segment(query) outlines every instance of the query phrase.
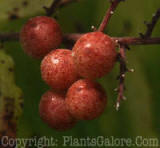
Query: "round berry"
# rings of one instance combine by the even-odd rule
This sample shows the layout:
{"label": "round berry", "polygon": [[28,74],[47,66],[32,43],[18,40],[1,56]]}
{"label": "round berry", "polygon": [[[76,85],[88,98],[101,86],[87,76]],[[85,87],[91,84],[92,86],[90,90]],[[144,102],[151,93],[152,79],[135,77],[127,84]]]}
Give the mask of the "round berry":
{"label": "round berry", "polygon": [[74,61],[76,65],[79,75],[85,78],[93,79],[101,77],[110,72],[114,65],[116,58],[117,53],[116,55],[115,45],[111,38],[103,33],[101,32],[92,32],[84,35],[76,42],[73,48],[73,53]]}
{"label": "round berry", "polygon": [[60,90],[64,90],[70,87],[71,84],[75,82],[78,78],[78,77],[75,66],[73,61],[72,52],[72,51],[65,49],[57,49],[51,52],[46,56],[44,58],[42,61],[41,66],[41,72],[42,78],[48,85],[52,87],[52,89]]}
{"label": "round berry", "polygon": [[71,116],[66,107],[65,101],[65,97],[63,93],[54,92],[50,90],[51,91],[47,91],[42,97],[39,106],[39,110],[40,116],[45,123],[46,123],[52,128],[59,130],[64,130],[72,128],[75,124],[75,119]]}
{"label": "round berry", "polygon": [[21,31],[20,36],[20,40],[23,48],[26,53],[31,56],[36,58],[40,58],[44,56],[48,53],[53,49],[57,48],[61,43],[62,39],[62,35],[60,27],[56,20],[52,18],[44,16],[39,16],[31,19],[25,24]]}
{"label": "round berry", "polygon": [[67,108],[73,117],[79,120],[91,120],[96,118],[102,114],[105,108],[106,104],[106,99],[107,99],[104,91],[101,86],[97,83],[90,80],[84,79],[85,80],[80,80],[74,83],[69,89],[67,93],[66,102]]}

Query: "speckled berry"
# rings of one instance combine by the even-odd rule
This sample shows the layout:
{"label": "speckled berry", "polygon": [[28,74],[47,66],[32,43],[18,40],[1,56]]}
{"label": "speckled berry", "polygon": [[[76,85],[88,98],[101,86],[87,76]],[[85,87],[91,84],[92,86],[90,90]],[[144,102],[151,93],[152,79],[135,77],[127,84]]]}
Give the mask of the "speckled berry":
{"label": "speckled berry", "polygon": [[103,33],[101,32],[92,32],[84,35],[76,42],[73,48],[73,53],[74,61],[76,65],[79,75],[85,78],[93,79],[101,77],[110,72],[114,65],[116,58],[116,54],[115,45],[111,38]]}
{"label": "speckled berry", "polygon": [[90,80],[84,79],[76,82],[70,87],[67,93],[66,102],[67,108],[73,117],[79,120],[91,120],[96,118],[102,114],[105,108],[106,104],[107,98],[104,91],[101,86],[97,83]]}
{"label": "speckled berry", "polygon": [[29,20],[23,27],[20,34],[20,40],[23,48],[26,53],[31,56],[36,58],[40,58],[44,56],[48,53],[53,49],[57,48],[61,43],[62,39],[62,35],[60,27],[56,20],[52,18],[44,16],[37,16],[39,17],[35,17]]}
{"label": "speckled berry", "polygon": [[41,71],[42,79],[50,86],[54,89],[59,90],[64,90],[70,87],[71,84],[75,82],[78,78],[78,77],[75,66],[73,61],[72,52],[72,51],[65,49],[58,49],[51,52],[47,55],[46,55],[42,61],[41,66]]}
{"label": "speckled berry", "polygon": [[40,116],[44,122],[48,124],[51,128],[59,130],[66,130],[71,128],[75,125],[76,121],[70,114],[67,109],[66,106],[65,101],[65,97],[63,93],[54,92],[50,90],[51,91],[47,91],[42,97],[39,106],[39,110]]}

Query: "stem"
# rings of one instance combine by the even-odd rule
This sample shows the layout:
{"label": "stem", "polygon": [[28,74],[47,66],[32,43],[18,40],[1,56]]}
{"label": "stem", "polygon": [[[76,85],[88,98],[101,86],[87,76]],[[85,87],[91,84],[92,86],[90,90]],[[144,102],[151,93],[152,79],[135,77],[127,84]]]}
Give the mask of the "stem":
{"label": "stem", "polygon": [[120,44],[120,49],[119,51],[118,58],[120,65],[120,74],[118,78],[119,80],[119,87],[117,91],[118,91],[118,95],[116,105],[116,110],[118,111],[119,109],[121,100],[124,100],[124,96],[125,84],[124,85],[125,79],[125,75],[128,70],[126,64],[126,53],[125,53],[126,51],[125,46],[121,45]]}
{"label": "stem", "polygon": [[0,33],[0,41],[3,41],[1,42],[6,41],[15,41],[19,40],[19,33]]}
{"label": "stem", "polygon": [[160,39],[158,38],[151,38],[152,33],[157,23],[159,18],[160,18],[160,10],[159,8],[153,17],[151,22],[147,24],[147,29],[145,34],[140,34],[141,36],[141,38],[129,38],[117,39],[117,41],[115,40],[120,46],[120,50],[118,55],[120,64],[120,76],[118,77],[119,79],[118,95],[117,99],[116,106],[117,111],[119,109],[121,100],[124,100],[125,80],[125,76],[126,72],[132,72],[135,70],[128,70],[126,62],[126,58],[125,51],[126,47],[128,47],[128,45],[138,45],[145,44],[143,45],[155,44],[159,44]]}
{"label": "stem", "polygon": [[47,16],[51,16],[55,11],[56,7],[57,8],[60,1],[61,0],[53,0],[53,1],[50,7],[49,8],[45,7],[43,8],[46,10],[46,14]]}
{"label": "stem", "polygon": [[113,37],[112,39],[116,42],[121,43],[119,44],[132,45],[147,45],[156,44],[160,44],[160,37],[150,38],[145,39],[141,38],[131,37]]}
{"label": "stem", "polygon": [[102,21],[102,22],[99,27],[98,31],[103,32],[107,26],[111,17],[114,13],[114,11],[117,7],[120,2],[125,0],[115,0],[112,2],[111,0],[111,5],[109,9],[107,11],[105,16]]}
{"label": "stem", "polygon": [[55,9],[60,8],[74,2],[79,1],[77,0],[53,0],[53,1],[50,7],[42,7],[45,9],[47,17],[48,16],[52,16],[52,14],[57,10]]}
{"label": "stem", "polygon": [[[145,39],[138,37],[140,38],[136,37],[112,37],[113,40],[117,43],[119,43],[125,45],[147,45],[156,44],[160,44],[160,37],[150,38]],[[64,36],[64,40],[70,42],[75,42],[83,35],[85,34],[79,34],[73,33],[71,34],[65,34]]]}
{"label": "stem", "polygon": [[[160,44],[160,37],[153,38],[149,38],[145,39],[138,37],[140,38],[134,37],[112,37],[113,40],[117,43],[125,45],[147,45],[156,44]],[[19,39],[19,33],[0,33],[0,41],[18,41]],[[73,43],[77,41],[83,34],[79,34],[74,33],[70,34],[64,34],[63,39],[65,41],[69,42],[73,42]]]}
{"label": "stem", "polygon": [[151,37],[153,31],[160,17],[160,7],[155,14],[154,14],[150,23],[146,23],[147,26],[147,30],[145,34],[143,34],[145,35],[141,34],[142,38],[147,38]]}

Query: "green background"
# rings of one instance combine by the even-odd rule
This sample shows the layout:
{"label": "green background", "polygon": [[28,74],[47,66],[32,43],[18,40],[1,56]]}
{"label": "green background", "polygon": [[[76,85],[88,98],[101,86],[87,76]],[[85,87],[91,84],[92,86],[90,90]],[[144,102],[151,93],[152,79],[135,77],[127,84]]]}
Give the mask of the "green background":
{"label": "green background", "polygon": [[[134,73],[128,73],[126,79],[126,90],[125,95],[128,101],[122,102],[119,112],[115,110],[114,105],[117,95],[114,91],[118,84],[116,77],[119,71],[117,63],[112,73],[99,80],[106,90],[108,97],[108,105],[103,115],[97,119],[92,121],[81,121],[71,130],[64,132],[58,132],[47,127],[40,119],[38,111],[38,106],[41,95],[49,88],[42,80],[40,74],[40,60],[33,59],[24,54],[19,42],[4,42],[4,48],[8,55],[12,57],[15,63],[15,78],[17,86],[22,89],[24,96],[24,110],[19,122],[17,131],[18,137],[33,137],[52,136],[58,139],[59,148],[60,146],[61,148],[62,136],[66,135],[70,135],[74,137],[85,137],[110,136],[130,138],[135,138],[136,136],[151,137],[155,137],[160,139],[160,94],[159,96],[160,88],[160,45],[136,46],[132,46],[130,51],[127,52],[128,67],[136,69]],[[146,20],[151,20],[152,15],[160,6],[160,0],[125,0],[127,1],[120,4],[111,20],[110,24],[105,32],[111,36],[137,36],[141,31],[142,33],[146,30],[146,26],[142,23]],[[109,2],[106,0],[80,0],[79,2],[69,5],[64,8],[60,9],[56,12],[56,15],[64,33],[80,32],[87,32],[92,31],[90,26],[94,25],[97,28],[106,11],[109,6]],[[45,11],[41,8],[45,5],[49,6],[53,0],[28,0],[28,5],[23,7],[22,0],[0,0],[0,32],[14,32],[19,31],[24,23],[31,17],[39,15],[45,15]],[[8,13],[13,11],[13,9],[18,7],[19,9],[18,14],[20,18],[15,20],[8,20]],[[160,21],[154,31],[153,36],[160,36]]]}

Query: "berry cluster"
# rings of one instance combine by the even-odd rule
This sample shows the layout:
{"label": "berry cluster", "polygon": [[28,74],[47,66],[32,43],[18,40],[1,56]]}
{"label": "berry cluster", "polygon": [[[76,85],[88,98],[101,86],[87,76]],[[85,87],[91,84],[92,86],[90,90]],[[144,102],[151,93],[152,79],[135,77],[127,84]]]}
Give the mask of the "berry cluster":
{"label": "berry cluster", "polygon": [[22,29],[20,37],[23,48],[25,52],[34,57],[44,57],[41,63],[41,71],[42,79],[52,88],[42,96],[40,103],[39,108],[40,115],[43,121],[44,121],[51,127],[58,130],[65,130],[73,127],[78,120],[91,120],[96,118],[102,114],[105,108],[107,100],[107,97],[103,89],[95,80],[105,75],[110,72],[113,67],[116,60],[116,55],[115,45],[111,38],[105,34],[101,32],[95,32],[87,33],[80,38],[74,45],[73,50],[65,49],[56,49],[60,44],[62,40],[62,35],[61,30],[57,22],[53,19],[48,17],[40,16],[41,17],[36,17],[28,21]]}

